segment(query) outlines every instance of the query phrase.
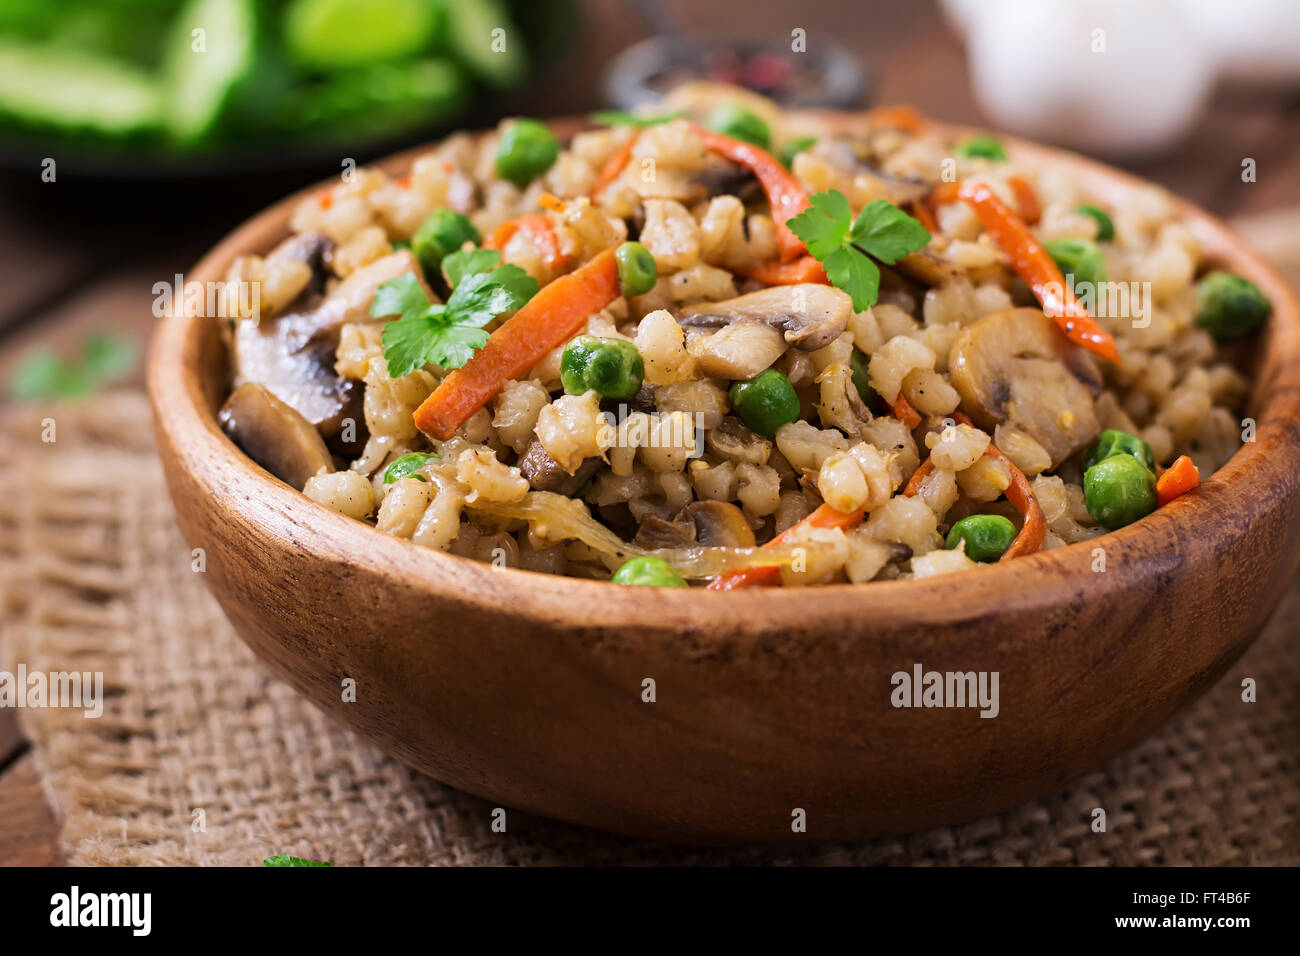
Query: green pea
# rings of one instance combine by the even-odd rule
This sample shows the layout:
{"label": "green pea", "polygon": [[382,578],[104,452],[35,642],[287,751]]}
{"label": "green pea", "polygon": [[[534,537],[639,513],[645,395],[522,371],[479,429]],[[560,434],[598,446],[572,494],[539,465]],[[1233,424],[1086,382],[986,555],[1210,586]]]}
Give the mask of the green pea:
{"label": "green pea", "polygon": [[1097,240],[1101,242],[1108,242],[1114,240],[1114,223],[1110,216],[1098,206],[1090,204],[1082,204],[1075,207],[1075,212],[1093,219],[1097,224]]}
{"label": "green pea", "polygon": [[668,562],[659,557],[647,555],[630,559],[615,572],[612,578],[613,583],[629,586],[664,587],[690,587]]}
{"label": "green pea", "polygon": [[863,402],[874,410],[882,406],[882,401],[879,395],[872,386],[869,373],[869,357],[854,348],[850,361],[851,377],[858,393]]}
{"label": "green pea", "polygon": [[434,276],[438,274],[442,260],[448,255],[457,251],[467,242],[478,244],[481,240],[480,232],[466,216],[449,209],[441,208],[433,211],[425,220],[412,238],[410,246],[427,275]]}
{"label": "green pea", "polygon": [[1154,473],[1155,469],[1154,455],[1151,446],[1139,437],[1117,429],[1107,429],[1101,433],[1089,452],[1085,460],[1085,470],[1110,457],[1121,454],[1130,455],[1140,461]]}
{"label": "green pea", "polygon": [[1116,454],[1088,468],[1084,475],[1084,491],[1087,510],[1098,523],[1109,530],[1114,530],[1132,523],[1154,511],[1157,505],[1156,482],[1155,475],[1141,461],[1129,454]]}
{"label": "green pea", "polygon": [[769,149],[771,138],[769,127],[764,121],[752,112],[736,104],[723,104],[716,109],[712,115],[709,125],[711,129],[740,140],[751,143],[764,149]]}
{"label": "green pea", "polygon": [[1070,237],[1059,237],[1045,241],[1043,246],[1055,261],[1067,279],[1072,276],[1076,293],[1084,287],[1090,287],[1095,291],[1100,283],[1106,281],[1107,276],[1104,257],[1098,245],[1089,239]]}
{"label": "green pea", "polygon": [[546,125],[534,119],[517,119],[507,124],[498,141],[496,164],[497,173],[503,178],[522,188],[553,165],[560,151],[559,143]]}
{"label": "green pea", "polygon": [[791,168],[795,156],[815,145],[818,140],[814,137],[801,137],[789,141],[782,146],[779,157],[782,163],[787,169]]}
{"label": "green pea", "polygon": [[1195,324],[1207,330],[1218,340],[1236,339],[1254,333],[1262,326],[1271,312],[1271,304],[1256,284],[1238,275],[1224,271],[1212,271],[1201,279],[1197,286],[1198,310]]}
{"label": "green pea", "polygon": [[619,399],[631,398],[640,389],[644,374],[643,361],[634,343],[619,339],[580,336],[568,344],[561,357],[561,379],[566,392],[570,394],[583,394],[590,390],[596,391],[601,397]]}
{"label": "green pea", "polygon": [[384,484],[390,484],[407,477],[413,476],[422,481],[426,480],[423,476],[415,473],[430,460],[441,460],[438,455],[430,453],[418,453],[414,452],[402,455],[391,463],[385,471],[383,480]]}
{"label": "green pea", "polygon": [[989,562],[998,560],[1014,541],[1017,532],[1013,523],[1004,516],[991,514],[979,514],[965,517],[954,524],[948,533],[945,544],[948,549],[955,549],[962,540],[966,542],[965,553],[974,561]]}
{"label": "green pea", "polygon": [[769,368],[751,380],[735,382],[730,388],[729,397],[731,405],[747,427],[760,435],[771,436],[783,425],[798,420],[800,413],[800,403],[794,388],[787,377],[778,370]]}
{"label": "green pea", "polygon": [[656,262],[647,248],[639,242],[631,241],[622,243],[616,250],[615,255],[621,291],[624,296],[635,296],[645,294],[654,286],[658,278]]}
{"label": "green pea", "polygon": [[1000,140],[990,135],[976,135],[956,144],[954,150],[957,155],[969,158],[981,158],[1000,161],[1005,161],[1008,157]]}

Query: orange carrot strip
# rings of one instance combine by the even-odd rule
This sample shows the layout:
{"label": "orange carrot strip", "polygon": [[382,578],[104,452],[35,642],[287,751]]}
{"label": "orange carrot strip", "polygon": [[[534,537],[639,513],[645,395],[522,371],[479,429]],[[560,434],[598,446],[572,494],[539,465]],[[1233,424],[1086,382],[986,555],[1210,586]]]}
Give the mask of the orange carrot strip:
{"label": "orange carrot strip", "polygon": [[914,429],[921,423],[922,419],[920,415],[900,391],[898,397],[890,406],[891,414],[906,425],[910,429]]}
{"label": "orange carrot strip", "polygon": [[787,222],[810,205],[808,196],[788,170],[771,154],[757,146],[698,126],[692,127],[708,150],[749,169],[756,176],[768,199],[782,261],[789,262],[807,254],[804,244],[788,227]]}
{"label": "orange carrot strip", "polygon": [[557,214],[564,214],[567,210],[567,204],[562,200],[548,192],[544,192],[538,199],[538,205],[548,210]]}
{"label": "orange carrot strip", "polygon": [[[1022,526],[1015,539],[999,560],[1036,552],[1041,549],[1046,533],[1045,517],[1024,474],[991,443],[984,454],[1004,463],[1008,467],[1011,477],[1011,483],[1004,493],[1008,500],[1023,516]],[[912,497],[918,494],[925,479],[935,469],[931,458],[927,458],[912,475],[903,492],[904,496]],[[951,417],[958,423],[974,427],[972,421],[963,413],[955,411]]]}
{"label": "orange carrot strip", "polygon": [[559,277],[543,288],[490,336],[488,342],[462,367],[452,371],[414,413],[415,424],[422,431],[445,441],[508,382],[529,371],[549,352],[579,332],[591,314],[607,306],[621,295],[613,246],[573,272]]}
{"label": "orange carrot strip", "polygon": [[613,153],[602,166],[598,174],[596,182],[589,194],[590,198],[594,201],[611,184],[620,176],[630,161],[636,143],[639,138],[639,132],[633,132],[626,142]]}
{"label": "orange carrot strip", "polygon": [[328,190],[324,190],[318,197],[318,204],[323,210],[328,210],[332,207],[334,198],[332,189]]}
{"label": "orange carrot strip", "polygon": [[915,201],[908,204],[911,213],[932,236],[938,235],[940,231],[935,216],[925,201]]}
{"label": "orange carrot strip", "polygon": [[539,250],[542,260],[548,268],[555,270],[563,268],[570,258],[562,249],[553,221],[540,214],[533,213],[523,215],[502,223],[483,243],[484,247],[501,252],[518,231],[524,231]]}
{"label": "orange carrot strip", "polygon": [[1045,517],[1024,474],[991,443],[985,454],[1006,464],[1011,474],[1011,483],[1004,493],[1005,497],[1023,516],[1022,527],[1014,540],[999,560],[1005,560],[1039,551],[1045,539],[1046,529]]}
{"label": "orange carrot strip", "polygon": [[1119,363],[1119,355],[1113,339],[1092,317],[1078,301],[1055,262],[1033,235],[1023,221],[983,183],[967,183],[960,188],[958,195],[971,205],[984,228],[1006,252],[1016,273],[1027,283],[1038,299],[1046,315],[1053,319],[1071,341],[1113,363]]}
{"label": "orange carrot strip", "polygon": [[924,481],[935,470],[932,458],[928,458],[914,471],[902,493],[906,497],[914,497],[919,493]]}
{"label": "orange carrot strip", "polygon": [[804,256],[789,263],[774,261],[760,263],[746,271],[747,276],[770,286],[810,283],[831,284],[820,262],[811,256]]}
{"label": "orange carrot strip", "polygon": [[1156,488],[1158,500],[1158,506],[1162,507],[1200,484],[1199,471],[1188,456],[1184,455],[1174,461],[1172,465],[1161,474],[1157,481]]}
{"label": "orange carrot strip", "polygon": [[1022,218],[1027,223],[1032,224],[1037,222],[1041,217],[1041,207],[1036,190],[1024,177],[1016,175],[1008,178],[1007,182],[1013,193]]}
{"label": "orange carrot strip", "polygon": [[399,177],[393,182],[397,187],[402,189],[406,189],[410,188],[412,182],[412,178],[410,174],[406,174]]}
{"label": "orange carrot strip", "polygon": [[[847,530],[857,525],[865,514],[861,509],[851,512],[842,512],[823,503],[807,517],[771,540],[764,547],[783,544],[799,529],[806,528],[840,529]],[[756,566],[725,573],[713,579],[708,588],[714,590],[730,590],[752,586],[770,586],[780,582],[780,571],[778,566]]]}
{"label": "orange carrot strip", "polygon": [[947,204],[958,201],[961,184],[955,181],[941,181],[934,186],[923,202],[932,207]]}
{"label": "orange carrot strip", "polygon": [[874,126],[880,128],[896,129],[909,132],[919,131],[926,124],[927,119],[921,112],[911,105],[901,104],[873,108],[868,113],[868,121]]}

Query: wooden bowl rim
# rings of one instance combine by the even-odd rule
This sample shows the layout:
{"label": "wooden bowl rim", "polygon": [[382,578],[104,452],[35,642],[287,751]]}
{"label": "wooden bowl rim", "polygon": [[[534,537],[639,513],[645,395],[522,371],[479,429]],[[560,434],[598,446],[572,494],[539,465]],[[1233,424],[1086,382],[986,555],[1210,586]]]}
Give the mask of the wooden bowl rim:
{"label": "wooden bowl rim", "polygon": [[[1105,600],[1154,575],[1169,574],[1187,560],[1211,561],[1257,520],[1269,520],[1271,507],[1295,494],[1300,476],[1300,301],[1283,278],[1218,219],[1173,195],[1174,216],[1188,225],[1205,247],[1207,261],[1228,267],[1258,283],[1274,308],[1260,342],[1257,363],[1269,372],[1258,379],[1250,407],[1257,420],[1256,441],[1243,444],[1229,462],[1195,491],[1136,523],[1099,538],[973,570],[929,579],[822,585],[811,589],[749,589],[744,593],[619,587],[605,582],[494,566],[412,544],[319,505],[254,464],[218,427],[196,372],[202,318],[174,312],[159,322],[148,357],[148,387],[159,437],[205,489],[224,488],[226,497],[213,506],[236,510],[245,520],[274,528],[286,520],[303,534],[280,535],[288,549],[455,600],[468,611],[513,614],[575,629],[590,625],[597,611],[604,626],[701,632],[703,620],[714,637],[834,627],[851,616],[938,627],[993,616],[1010,608],[1053,608],[1077,599],[1082,578],[1092,599]],[[220,281],[236,255],[264,251],[288,233],[288,218],[298,201],[335,181],[330,179],[301,190],[249,219],[215,246],[186,277],[186,282]],[[1151,183],[1076,154],[1002,135],[1011,156],[1070,170],[1086,192],[1114,201]],[[391,173],[404,171],[437,143],[412,148],[373,164]],[[1093,573],[1093,548],[1104,546],[1109,573]],[[562,119],[551,124],[562,135],[584,128],[582,120]],[[823,112],[833,124],[860,121],[862,113]],[[960,137],[974,128],[934,122],[939,132]]]}

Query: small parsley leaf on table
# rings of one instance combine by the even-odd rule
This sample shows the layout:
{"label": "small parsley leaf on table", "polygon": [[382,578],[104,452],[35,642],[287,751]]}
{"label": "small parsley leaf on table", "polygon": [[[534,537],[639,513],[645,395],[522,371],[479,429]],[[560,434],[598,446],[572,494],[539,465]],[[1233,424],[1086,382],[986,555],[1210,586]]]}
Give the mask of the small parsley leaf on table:
{"label": "small parsley leaf on table", "polygon": [[811,195],[809,207],[786,222],[788,226],[805,244],[810,255],[820,261],[833,285],[852,296],[855,311],[863,311],[876,304],[881,272],[872,258],[891,264],[925,247],[931,238],[927,230],[915,219],[885,200],[875,200],[867,205],[854,221],[847,198],[836,189]]}
{"label": "small parsley leaf on table", "polygon": [[332,867],[331,863],[323,861],[316,861],[295,857],[289,854],[279,854],[264,859],[263,864],[268,867]]}
{"label": "small parsley leaf on table", "polygon": [[[460,274],[447,303],[431,303],[418,279],[409,271],[380,285],[371,306],[371,317],[399,316],[384,326],[382,340],[390,377],[400,378],[430,363],[449,369],[461,368],[488,341],[489,335],[484,327],[500,314],[518,309],[538,291],[537,282],[516,265],[506,264],[487,271]],[[491,265],[481,256],[477,262],[461,260],[460,267]]]}

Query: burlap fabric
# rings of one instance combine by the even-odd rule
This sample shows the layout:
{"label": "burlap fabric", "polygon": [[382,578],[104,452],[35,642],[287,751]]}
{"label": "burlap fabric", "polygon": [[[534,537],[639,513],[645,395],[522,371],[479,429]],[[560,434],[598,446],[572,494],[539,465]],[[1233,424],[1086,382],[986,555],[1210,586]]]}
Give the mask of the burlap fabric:
{"label": "burlap fabric", "polygon": [[[1178,864],[1300,864],[1300,585],[1293,591],[1257,644],[1211,692],[1157,736],[1059,793],[968,825],[872,842],[773,849],[684,848],[615,837],[514,812],[504,835],[491,832],[490,804],[417,775],[371,748],[266,674],[233,632],[191,566],[191,555],[177,528],[150,441],[147,405],[141,394],[125,391],[78,407],[9,409],[0,421],[0,572],[5,611],[0,669],[104,671],[107,697],[103,718],[85,719],[80,710],[21,710],[20,717],[61,823],[66,857],[75,864],[254,864],[279,851],[342,864]],[[1242,703],[1239,685],[1245,675],[1258,682],[1258,703]],[[1108,812],[1108,832],[1092,833],[1089,814],[1098,805]],[[41,442],[42,418],[54,419],[57,441]]]}

